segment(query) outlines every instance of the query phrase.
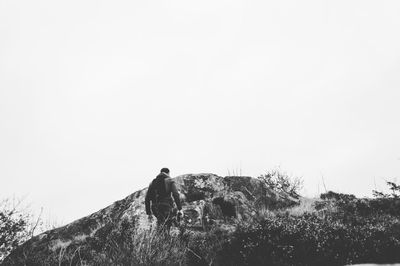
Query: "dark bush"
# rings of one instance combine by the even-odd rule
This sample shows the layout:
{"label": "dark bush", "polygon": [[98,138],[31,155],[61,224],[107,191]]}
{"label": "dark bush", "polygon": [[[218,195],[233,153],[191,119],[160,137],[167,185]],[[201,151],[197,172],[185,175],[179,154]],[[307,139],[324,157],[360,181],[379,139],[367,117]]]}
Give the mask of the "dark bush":
{"label": "dark bush", "polygon": [[340,220],[332,218],[322,218],[316,215],[308,214],[300,217],[281,216],[274,218],[268,218],[256,225],[239,229],[225,245],[220,253],[220,260],[222,265],[341,265],[357,263],[392,263],[400,261],[400,252],[393,252],[400,249],[400,225],[398,219],[388,217],[380,220],[372,219],[365,219],[357,225],[349,225]]}
{"label": "dark bush", "polygon": [[330,191],[321,195],[320,198],[325,201],[320,201],[315,204],[316,210],[328,210],[331,215],[345,219],[355,219],[364,217],[368,216],[385,215],[400,216],[400,198],[394,197],[380,197],[371,199],[369,198],[364,198],[360,199],[355,197],[354,195],[337,193]]}
{"label": "dark bush", "polygon": [[328,193],[324,193],[320,195],[320,198],[324,200],[337,200],[350,201],[356,199],[356,197],[355,196],[351,194],[346,194],[338,193],[331,191],[326,192]]}
{"label": "dark bush", "polygon": [[32,235],[35,228],[32,227],[32,216],[26,209],[21,206],[22,200],[10,199],[0,200],[0,262],[12,251],[18,246],[27,240]]}

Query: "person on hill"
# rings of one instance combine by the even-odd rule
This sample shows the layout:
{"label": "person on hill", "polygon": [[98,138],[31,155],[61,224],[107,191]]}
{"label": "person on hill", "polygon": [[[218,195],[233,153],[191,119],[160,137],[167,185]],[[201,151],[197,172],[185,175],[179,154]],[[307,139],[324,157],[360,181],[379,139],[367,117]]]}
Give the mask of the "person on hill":
{"label": "person on hill", "polygon": [[182,208],[180,199],[178,191],[175,183],[172,179],[169,174],[170,172],[168,168],[162,168],[160,172],[154,180],[150,184],[145,198],[145,202],[146,214],[151,222],[153,215],[157,218],[157,224],[159,228],[169,230],[172,224],[174,205],[174,200],[178,210],[178,216],[182,216]]}

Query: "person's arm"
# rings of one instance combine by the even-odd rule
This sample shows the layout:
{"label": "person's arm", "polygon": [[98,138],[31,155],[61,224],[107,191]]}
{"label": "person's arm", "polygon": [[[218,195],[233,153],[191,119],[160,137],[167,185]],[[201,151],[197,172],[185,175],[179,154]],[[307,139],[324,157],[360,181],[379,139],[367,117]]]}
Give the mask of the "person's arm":
{"label": "person's arm", "polygon": [[150,183],[150,184],[145,197],[145,204],[146,214],[148,215],[152,215],[150,204],[150,203],[153,199],[153,193],[154,193],[153,191],[154,189],[152,185],[154,184],[152,183]]}
{"label": "person's arm", "polygon": [[177,206],[178,210],[181,210],[182,208],[180,199],[178,191],[174,181],[172,181],[171,184],[171,190],[173,197],[175,201],[175,203]]}

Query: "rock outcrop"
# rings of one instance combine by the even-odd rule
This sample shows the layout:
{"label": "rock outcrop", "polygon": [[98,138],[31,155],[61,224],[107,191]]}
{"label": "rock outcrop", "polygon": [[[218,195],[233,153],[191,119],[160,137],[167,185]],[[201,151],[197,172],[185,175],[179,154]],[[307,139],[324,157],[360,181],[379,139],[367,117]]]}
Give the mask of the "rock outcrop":
{"label": "rock outcrop", "polygon": [[[214,226],[224,227],[228,230],[235,222],[250,219],[259,210],[263,208],[273,208],[286,207],[296,204],[297,200],[288,195],[269,190],[257,179],[249,177],[222,177],[212,174],[189,174],[175,178],[183,204],[184,222],[189,230],[200,231],[205,231]],[[12,252],[4,262],[5,265],[41,265],[50,264],[45,261],[58,256],[62,253],[74,252],[68,247],[83,247],[94,252],[101,249],[102,242],[108,235],[124,226],[133,226],[139,230],[147,230],[151,225],[145,213],[144,203],[147,187],[134,193],[97,212],[62,227],[46,232],[34,237]]]}

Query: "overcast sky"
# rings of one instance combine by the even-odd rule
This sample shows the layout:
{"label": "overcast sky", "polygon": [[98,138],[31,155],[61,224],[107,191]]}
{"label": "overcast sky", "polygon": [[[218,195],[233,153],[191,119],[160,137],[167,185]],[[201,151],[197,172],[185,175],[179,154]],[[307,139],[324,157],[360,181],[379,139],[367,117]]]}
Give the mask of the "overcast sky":
{"label": "overcast sky", "polygon": [[321,181],[323,175],[327,189],[369,197],[375,185],[384,190],[384,179],[400,178],[400,1],[252,1],[246,0],[84,1],[30,1],[0,0],[0,196],[26,196],[35,208],[42,207],[60,222],[69,222],[98,210],[146,186],[162,167],[169,167],[173,176],[188,173],[210,172],[223,176],[233,172],[256,176],[277,166],[293,175],[302,176],[305,181],[304,195],[313,196],[324,190]]}

